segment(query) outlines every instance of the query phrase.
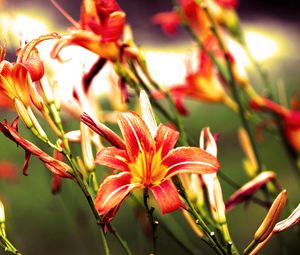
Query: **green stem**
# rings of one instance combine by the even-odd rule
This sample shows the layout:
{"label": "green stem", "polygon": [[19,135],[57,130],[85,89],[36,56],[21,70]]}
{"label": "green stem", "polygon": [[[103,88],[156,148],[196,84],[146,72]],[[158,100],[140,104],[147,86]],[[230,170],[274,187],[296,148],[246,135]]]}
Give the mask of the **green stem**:
{"label": "green stem", "polygon": [[[96,220],[96,224],[99,226],[100,234],[102,241],[104,250],[106,255],[110,255],[110,253],[107,241],[103,227],[103,224],[101,216],[98,213],[95,207],[93,199],[80,173],[79,168],[76,161],[72,156],[68,140],[65,136],[65,134],[59,114],[59,113],[55,107],[52,107],[53,115],[57,117],[54,120],[58,127],[61,133],[61,138],[63,142],[64,146],[63,153],[71,165],[71,166],[74,171],[74,178],[76,179],[77,183],[84,194],[86,198],[94,216]],[[127,244],[121,237],[115,229],[108,223],[108,228],[113,229],[112,233],[117,239],[120,243],[127,255],[132,255],[129,249]]]}
{"label": "green stem", "polygon": [[129,60],[129,65],[131,68],[133,72],[139,81],[142,87],[153,99],[151,102],[166,118],[168,120],[175,124],[175,125],[180,132],[179,143],[183,145],[188,145],[188,141],[187,136],[185,131],[176,106],[169,92],[165,90],[156,82],[149,76],[147,70],[144,71],[145,75],[153,87],[154,88],[159,91],[163,93],[164,97],[166,98],[168,102],[172,112],[175,116],[175,118],[174,118],[159,104],[156,101],[151,94],[152,94],[150,90],[147,85],[140,76],[133,62]]}
{"label": "green stem", "polygon": [[254,152],[255,157],[257,161],[258,167],[257,171],[258,173],[262,172],[263,168],[261,160],[255,143],[254,138],[250,129],[250,127],[246,117],[245,110],[243,106],[237,89],[237,85],[235,80],[234,78],[233,71],[230,59],[230,57],[221,38],[214,20],[207,6],[206,6],[202,8],[205,12],[211,23],[212,28],[211,29],[218,41],[220,47],[224,54],[226,63],[227,69],[229,72],[229,78],[228,83],[230,86],[232,93],[233,96],[238,105],[239,113],[241,121],[249,137],[250,142]]}
{"label": "green stem", "polygon": [[155,209],[154,207],[150,207],[148,203],[149,194],[148,193],[148,188],[145,188],[144,190],[143,199],[146,211],[152,228],[152,233],[153,249],[153,253],[151,254],[155,255],[156,253],[156,249],[157,231],[158,223],[154,218],[153,213]]}
{"label": "green stem", "polygon": [[[160,221],[159,225],[166,233],[167,234],[168,234],[170,238],[174,240],[178,245],[180,247],[187,253],[191,255],[196,255],[188,246],[175,235],[163,221]],[[143,205],[139,200],[134,194],[131,194],[130,197],[138,206],[143,207]]]}
{"label": "green stem", "polygon": [[222,255],[226,255],[226,251],[224,250],[222,246],[216,238],[214,232],[210,230],[210,229],[206,224],[202,218],[198,213],[189,199],[183,186],[180,180],[176,175],[173,179],[174,182],[179,191],[179,193],[186,202],[189,208],[188,210],[191,214],[196,220],[196,224],[200,226],[200,227],[205,233],[208,240],[207,244],[215,250],[217,254]]}
{"label": "green stem", "polygon": [[252,240],[250,244],[246,247],[243,253],[245,255],[251,254],[249,253],[256,247],[258,243],[254,240]]}
{"label": "green stem", "polygon": [[[272,85],[268,74],[267,71],[265,71],[257,60],[255,60],[248,47],[245,38],[243,31],[240,29],[242,35],[240,39],[243,46],[249,59],[254,66],[256,70],[259,74],[262,81],[264,85],[266,90],[268,91],[268,97],[273,101],[274,97],[272,90]],[[280,118],[276,115],[273,115],[273,118],[278,126],[278,130],[284,145],[286,151],[290,159],[290,161],[292,165],[295,170],[295,174],[297,178],[300,178],[299,174],[300,176],[299,170],[300,166],[297,163],[298,159],[298,155],[295,151],[290,145],[283,130],[282,125]]]}
{"label": "green stem", "polygon": [[120,235],[115,229],[112,225],[111,223],[109,226],[110,230],[112,233],[116,238],[119,242],[126,253],[128,255],[132,255],[132,253],[129,248],[127,242],[124,241]]}
{"label": "green stem", "polygon": [[9,252],[16,255],[21,255],[21,254],[13,245],[7,238],[7,237],[1,234],[0,237],[0,241],[4,248],[6,252]]}

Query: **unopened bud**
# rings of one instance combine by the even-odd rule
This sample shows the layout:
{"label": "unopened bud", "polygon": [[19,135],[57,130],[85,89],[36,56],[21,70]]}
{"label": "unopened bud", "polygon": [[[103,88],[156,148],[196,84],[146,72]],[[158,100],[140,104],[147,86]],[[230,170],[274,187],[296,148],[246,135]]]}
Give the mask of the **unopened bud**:
{"label": "unopened bud", "polygon": [[44,76],[40,81],[40,83],[45,99],[49,105],[50,104],[54,102],[53,90],[52,92],[52,90],[47,79]]}
{"label": "unopened bud", "polygon": [[0,201],[0,224],[6,223],[5,222],[5,215],[4,206],[1,200]]}
{"label": "unopened bud", "polygon": [[251,144],[250,139],[247,133],[244,128],[240,128],[238,131],[238,135],[240,144],[243,150],[245,155],[246,155],[247,159],[245,166],[247,172],[250,177],[252,177],[256,175],[257,173],[258,166],[256,158]]}
{"label": "unopened bud", "polygon": [[222,192],[220,183],[217,177],[214,178],[213,187],[213,193],[215,204],[215,211],[211,211],[213,212],[213,216],[216,222],[220,224],[222,224],[226,223],[225,208],[225,204],[224,204]]}
{"label": "unopened bud", "polygon": [[35,116],[30,107],[28,107],[27,110],[28,115],[30,118],[34,126],[37,131],[38,134],[37,134],[42,140],[46,142],[49,141],[49,140],[45,132],[39,123]]}
{"label": "unopened bud", "polygon": [[14,101],[15,103],[15,108],[17,112],[21,119],[28,128],[31,129],[33,127],[33,123],[29,116],[25,107],[21,100],[20,100],[17,98],[16,97]]}
{"label": "unopened bud", "polygon": [[92,173],[95,169],[94,157],[93,155],[91,139],[91,135],[89,127],[85,125],[85,124],[81,122],[80,124],[81,134],[81,144],[84,162],[85,165],[88,171],[92,171]]}
{"label": "unopened bud", "polygon": [[35,86],[30,79],[29,83],[30,97],[33,104],[37,109],[41,112],[45,110],[45,106],[43,98],[39,95]]}
{"label": "unopened bud", "polygon": [[283,190],[276,198],[272,204],[265,218],[262,223],[258,229],[255,233],[254,238],[255,242],[259,243],[264,241],[271,234],[276,223],[281,213],[284,208],[287,198],[287,191]]}

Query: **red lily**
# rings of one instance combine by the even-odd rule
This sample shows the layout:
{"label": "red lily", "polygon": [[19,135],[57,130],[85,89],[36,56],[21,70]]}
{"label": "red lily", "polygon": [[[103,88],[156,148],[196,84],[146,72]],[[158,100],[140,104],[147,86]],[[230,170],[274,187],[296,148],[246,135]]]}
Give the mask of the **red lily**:
{"label": "red lily", "polygon": [[137,188],[149,188],[152,192],[160,207],[163,213],[169,213],[179,208],[181,204],[177,191],[170,180],[172,176],[182,173],[194,173],[199,174],[216,172],[219,166],[217,159],[199,148],[189,147],[181,147],[174,149],[173,148],[179,136],[178,132],[162,124],[157,125],[147,94],[143,91],[140,96],[140,100],[142,116],[133,112],[120,113],[117,121],[123,136],[123,140],[114,133],[103,125],[97,125],[91,118],[86,115],[82,115],[82,121],[99,134],[107,138],[115,146],[102,149],[97,153],[96,163],[120,170],[119,174],[113,175],[106,178],[99,188],[97,196],[95,200],[95,205],[98,211],[104,218],[105,223],[112,220],[121,203],[130,192]]}
{"label": "red lily", "polygon": [[63,37],[55,44],[51,54],[53,58],[59,58],[58,53],[65,47],[69,45],[77,45],[85,48],[93,52],[106,59],[114,60],[118,58],[120,53],[119,45],[117,41],[122,34],[125,23],[125,17],[126,15],[119,6],[115,0],[85,0],[82,2],[81,13],[81,17],[79,22],[74,29],[71,35]]}
{"label": "red lily", "polygon": [[275,103],[268,99],[261,97],[259,97],[251,102],[251,107],[255,110],[265,110],[270,111],[276,114],[282,119],[283,123],[284,131],[287,139],[292,148],[297,152],[300,153],[300,112],[297,108],[293,108],[290,110],[285,107]]}
{"label": "red lily", "polygon": [[27,170],[31,154],[35,156],[40,159],[51,172],[65,178],[72,178],[72,176],[67,172],[72,170],[68,165],[50,156],[40,149],[35,145],[23,138],[18,132],[18,118],[16,118],[10,126],[6,119],[4,123],[0,122],[0,129],[3,134],[25,150],[25,162],[23,168],[23,174],[27,176],[26,171]]}

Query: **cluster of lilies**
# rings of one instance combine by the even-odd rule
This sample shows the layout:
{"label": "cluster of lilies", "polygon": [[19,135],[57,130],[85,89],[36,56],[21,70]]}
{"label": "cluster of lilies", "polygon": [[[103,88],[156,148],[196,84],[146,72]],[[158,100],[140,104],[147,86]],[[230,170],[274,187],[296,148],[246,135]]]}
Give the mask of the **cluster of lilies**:
{"label": "cluster of lilies", "polygon": [[[72,19],[56,1],[52,3],[69,19],[73,26],[65,36],[54,33],[41,36],[23,44],[17,52],[16,62],[5,61],[6,49],[0,45],[0,98],[2,108],[8,108],[16,112],[18,116],[11,124],[6,120],[0,122],[0,130],[8,138],[24,149],[26,155],[22,173],[26,176],[31,154],[36,157],[53,173],[53,191],[58,192],[62,177],[68,179],[78,185],[87,199],[102,233],[102,240],[105,253],[110,254],[106,238],[107,233],[118,233],[111,223],[122,203],[127,197],[133,197],[145,204],[145,209],[152,227],[153,245],[152,253],[156,254],[156,216],[164,221],[163,215],[157,216],[153,209],[156,205],[164,215],[179,209],[192,228],[217,254],[240,254],[230,235],[225,214],[236,205],[253,198],[254,193],[261,189],[272,200],[256,201],[269,210],[243,254],[257,254],[273,235],[297,224],[300,218],[300,205],[295,208],[287,219],[278,221],[287,201],[287,191],[282,188],[273,171],[266,171],[262,167],[247,123],[257,111],[269,113],[275,126],[279,129],[293,160],[298,160],[299,172],[300,134],[300,115],[299,104],[295,101],[291,110],[256,93],[250,83],[247,72],[227,47],[227,37],[233,37],[243,44],[242,33],[235,10],[237,0],[178,0],[174,10],[156,14],[151,21],[162,26],[163,30],[172,34],[176,33],[178,25],[185,25],[199,47],[199,64],[196,70],[189,70],[184,83],[166,88],[161,87],[152,77],[143,54],[134,42],[130,28],[126,23],[126,14],[115,0],[82,0],[81,14],[79,22]],[[188,115],[188,109],[183,103],[185,96],[197,101],[223,104],[239,114],[245,127],[240,133],[242,146],[247,156],[246,165],[250,180],[239,188],[224,202],[218,172],[220,165],[217,158],[217,135],[212,134],[207,126],[200,133],[199,147],[191,146],[179,114]],[[71,45],[80,46],[97,55],[98,59],[87,73],[83,74],[79,87],[74,88],[72,97],[72,112],[62,104],[57,92],[60,84],[49,82],[44,61],[39,57],[38,47],[46,40],[55,40],[54,46],[49,55],[58,61],[65,62],[59,53]],[[134,94],[139,98],[139,110],[118,112],[114,121],[119,127],[120,135],[107,126],[97,103],[93,101],[92,81],[105,65],[112,65],[118,77],[117,83],[120,99],[125,103],[134,100]],[[21,254],[6,237],[4,209],[1,202],[0,211],[0,241],[6,250],[14,254]],[[45,144],[44,150],[23,137],[18,130],[19,118],[35,137]],[[68,131],[60,111],[72,114],[80,124],[78,130]],[[96,164],[109,168],[109,174],[106,178],[98,180]],[[1,166],[1,176],[11,173],[13,166],[3,162]],[[126,254],[133,254],[124,240],[116,234]],[[81,147],[81,155],[74,155],[72,148],[77,142]],[[239,96],[242,92],[248,97],[247,105],[241,101]],[[45,121],[54,133],[49,135],[43,128]],[[142,190],[144,199],[140,199],[138,190]],[[161,123],[160,118],[166,120],[167,124]],[[154,108],[161,114],[156,115]]]}

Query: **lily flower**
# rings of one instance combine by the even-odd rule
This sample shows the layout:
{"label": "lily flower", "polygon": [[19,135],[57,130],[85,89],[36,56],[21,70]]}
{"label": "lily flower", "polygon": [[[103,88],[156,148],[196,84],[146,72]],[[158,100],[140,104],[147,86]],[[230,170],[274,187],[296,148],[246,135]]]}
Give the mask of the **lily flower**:
{"label": "lily flower", "polygon": [[28,167],[30,156],[33,155],[40,159],[51,172],[65,178],[72,178],[72,175],[68,172],[72,172],[72,169],[66,164],[50,156],[35,145],[23,138],[18,132],[18,118],[16,118],[11,125],[5,120],[5,123],[0,122],[0,131],[7,137],[18,145],[20,145],[25,151],[25,162],[23,166],[23,175],[27,175],[26,171]]}
{"label": "lily flower", "polygon": [[217,159],[200,148],[190,147],[180,147],[173,149],[179,136],[178,132],[162,124],[157,125],[147,94],[142,90],[140,97],[141,115],[133,112],[120,113],[118,117],[118,124],[121,130],[124,139],[122,139],[109,129],[100,123],[98,124],[86,115],[82,115],[82,121],[99,134],[107,138],[112,143],[113,147],[104,148],[97,153],[96,163],[121,171],[114,175],[108,176],[100,186],[95,201],[96,210],[103,216],[105,222],[111,221],[118,209],[121,203],[130,192],[137,188],[141,189],[148,188],[152,193],[164,214],[171,212],[177,209],[182,205],[177,190],[169,179],[173,176],[183,173],[193,173],[200,174],[216,172],[219,166]]}
{"label": "lily flower", "polygon": [[237,5],[238,0],[211,0],[201,1],[201,4],[194,0],[179,0],[178,3],[180,10],[176,10],[169,11],[158,13],[152,17],[152,22],[161,26],[164,31],[168,34],[175,34],[177,31],[177,27],[183,23],[180,11],[181,11],[184,16],[185,20],[194,32],[202,39],[211,34],[210,28],[211,24],[206,14],[201,5],[202,3],[206,5],[209,9],[217,24],[227,25],[227,21],[229,15]]}
{"label": "lily flower", "polygon": [[[188,71],[184,84],[176,85],[171,87],[170,91],[173,97],[178,110],[181,114],[186,115],[188,112],[183,103],[184,97],[188,97],[194,100],[205,102],[218,103],[223,103],[235,111],[236,105],[234,101],[229,97],[225,89],[223,80],[219,76],[210,58],[207,53],[201,50],[199,54],[199,63],[197,71]],[[223,54],[219,47],[216,39],[214,36],[210,36],[205,42],[205,48],[210,51],[214,52],[214,56],[223,57]]]}
{"label": "lily flower", "polygon": [[51,39],[60,38],[55,32],[51,34],[43,35],[29,42],[25,46],[18,50],[17,55],[17,59],[16,63],[11,63],[5,60],[5,56],[6,52],[4,48],[0,46],[0,61],[1,59],[0,68],[0,91],[6,96],[13,101],[17,98],[27,107],[30,106],[30,98],[32,98],[32,101],[36,102],[38,97],[35,93],[37,93],[35,88],[33,82],[41,79],[44,74],[44,67],[42,62],[38,56],[36,46],[43,41]]}
{"label": "lily flower", "polygon": [[119,48],[118,40],[122,33],[125,23],[126,14],[119,6],[115,0],[83,0],[81,8],[81,15],[79,23],[75,23],[75,27],[70,35],[62,37],[55,45],[51,53],[51,57],[59,59],[59,52],[65,47],[71,45],[77,45],[87,49],[97,54],[105,59],[114,60],[118,59],[120,54],[120,46]]}
{"label": "lily flower", "polygon": [[250,102],[252,109],[256,110],[269,111],[275,114],[280,117],[283,123],[283,126],[284,130],[287,140],[292,148],[298,153],[300,153],[300,112],[297,108],[292,106],[292,110],[285,107],[275,103],[267,98],[259,97]]}

